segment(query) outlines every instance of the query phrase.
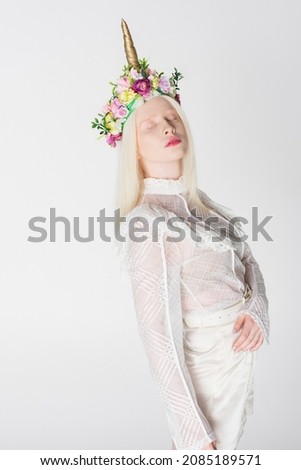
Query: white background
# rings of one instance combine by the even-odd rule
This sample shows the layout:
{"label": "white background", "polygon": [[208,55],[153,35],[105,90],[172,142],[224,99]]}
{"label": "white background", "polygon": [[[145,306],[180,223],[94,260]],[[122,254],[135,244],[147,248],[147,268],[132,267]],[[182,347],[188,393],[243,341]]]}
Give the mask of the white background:
{"label": "white background", "polygon": [[[79,216],[81,236],[87,236],[89,216],[95,219],[104,207],[108,216],[113,216],[117,169],[117,152],[97,137],[90,124],[111,94],[110,81],[116,81],[125,62],[120,21],[123,16],[130,28],[139,57],[148,57],[151,66],[170,75],[175,65],[186,77],[180,82],[182,106],[189,119],[194,137],[200,186],[214,199],[250,219],[252,206],[259,206],[259,217],[274,216],[266,227],[274,241],[249,241],[264,276],[270,304],[271,344],[258,350],[254,412],[248,419],[239,449],[300,449],[300,269],[300,223],[298,183],[300,179],[300,2],[290,0],[130,1],[62,0],[1,2],[0,12],[1,116],[1,220],[0,449],[170,449],[171,440],[165,415],[154,388],[143,347],[138,335],[131,294],[121,280],[114,245],[100,240],[96,224],[94,241],[79,244],[73,237],[73,218]],[[65,242],[63,224],[58,222],[56,243],[49,240],[50,207],[71,221],[71,242]],[[42,243],[28,242],[28,236],[38,236],[29,229],[28,222],[34,216],[44,217],[48,238]],[[112,224],[108,224],[107,234],[113,235]]]}

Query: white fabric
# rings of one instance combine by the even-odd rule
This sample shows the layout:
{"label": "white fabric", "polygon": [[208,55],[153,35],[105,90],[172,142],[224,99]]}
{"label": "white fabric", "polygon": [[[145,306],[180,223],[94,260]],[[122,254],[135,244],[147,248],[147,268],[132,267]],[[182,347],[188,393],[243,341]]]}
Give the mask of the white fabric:
{"label": "white fabric", "polygon": [[253,412],[255,367],[257,351],[249,351],[233,352],[232,344],[240,332],[233,332],[233,326],[242,302],[214,314],[206,318],[203,326],[189,328],[184,321],[184,345],[185,361],[192,379],[197,398],[198,404],[211,424],[216,434],[216,449],[232,450],[236,449],[244,428],[247,416]]}
{"label": "white fabric", "polygon": [[181,176],[177,179],[151,178],[144,178],[144,194],[178,194],[184,192],[185,188],[183,180],[183,176]]}
{"label": "white fabric", "polygon": [[229,321],[236,318],[238,309],[245,303],[247,298],[251,295],[249,289],[246,289],[245,296],[240,300],[228,308],[217,311],[208,315],[204,315],[202,311],[196,310],[183,314],[183,320],[186,325],[191,328],[198,327],[208,327],[220,324],[224,324],[225,320]]}
{"label": "white fabric", "polygon": [[[213,424],[208,417],[208,412],[200,407],[190,372],[187,366],[183,341],[184,337],[183,317],[195,311],[204,316],[231,306],[241,300],[248,284],[252,292],[251,297],[242,304],[238,313],[244,312],[252,316],[260,326],[268,343],[269,331],[268,304],[263,277],[247,243],[218,237],[219,229],[227,227],[228,219],[232,215],[229,209],[212,201],[205,192],[198,189],[198,194],[209,209],[209,214],[200,214],[199,209],[196,216],[215,215],[219,220],[209,230],[192,215],[192,209],[185,198],[182,176],[179,180],[170,180],[149,178],[145,179],[145,192],[142,202],[131,211],[122,225],[122,233],[125,237],[125,241],[121,243],[121,262],[126,271],[128,281],[131,285],[139,332],[141,336],[149,362],[151,371],[161,400],[164,405],[172,436],[177,449],[191,449],[200,450],[217,437]],[[178,220],[172,225],[181,229],[185,235],[180,241],[174,241],[179,235],[169,224],[170,219],[177,216]],[[235,233],[240,236],[243,232],[241,227],[235,227]],[[193,232],[201,237],[201,241],[192,239]],[[133,228],[141,230],[135,232],[136,240],[133,235]],[[136,241],[142,236],[144,241]]]}

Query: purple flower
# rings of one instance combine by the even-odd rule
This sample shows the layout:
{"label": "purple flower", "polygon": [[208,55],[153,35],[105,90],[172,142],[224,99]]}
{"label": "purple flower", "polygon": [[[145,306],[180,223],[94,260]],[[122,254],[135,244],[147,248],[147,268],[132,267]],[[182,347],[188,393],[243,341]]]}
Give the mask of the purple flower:
{"label": "purple flower", "polygon": [[111,134],[108,135],[110,136],[106,138],[106,142],[113,147],[116,147],[116,141],[117,141],[121,140],[122,136],[122,134],[120,131],[119,133],[115,135]]}
{"label": "purple flower", "polygon": [[134,91],[142,96],[147,96],[150,94],[151,86],[151,82],[146,78],[142,78],[144,79],[139,79],[135,81],[132,85],[132,88]]}
{"label": "purple flower", "polygon": [[110,107],[113,114],[116,118],[121,118],[125,117],[128,113],[128,109],[116,98],[114,98],[112,102]]}
{"label": "purple flower", "polygon": [[143,78],[142,74],[135,69],[133,68],[131,68],[129,74],[130,72],[130,76],[134,79],[136,80],[137,79]]}
{"label": "purple flower", "polygon": [[164,76],[161,76],[159,82],[159,86],[164,93],[169,93],[170,91],[170,83],[168,78]]}

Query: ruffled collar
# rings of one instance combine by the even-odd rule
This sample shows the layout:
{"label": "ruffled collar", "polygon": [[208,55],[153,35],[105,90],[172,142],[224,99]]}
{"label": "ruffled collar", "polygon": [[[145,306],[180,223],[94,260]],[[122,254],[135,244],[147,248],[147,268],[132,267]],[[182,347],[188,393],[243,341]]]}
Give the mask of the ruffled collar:
{"label": "ruffled collar", "polygon": [[177,179],[159,178],[154,178],[150,177],[144,178],[144,194],[178,194],[184,192],[185,188],[183,180],[183,175]]}

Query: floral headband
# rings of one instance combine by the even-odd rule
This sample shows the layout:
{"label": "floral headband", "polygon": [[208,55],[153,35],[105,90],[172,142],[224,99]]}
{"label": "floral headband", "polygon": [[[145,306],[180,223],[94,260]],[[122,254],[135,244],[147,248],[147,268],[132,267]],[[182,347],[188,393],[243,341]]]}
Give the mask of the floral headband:
{"label": "floral headband", "polygon": [[100,129],[99,138],[106,136],[106,142],[112,147],[116,147],[116,142],[122,139],[123,128],[126,121],[130,114],[136,109],[139,102],[150,100],[153,96],[167,95],[173,98],[180,104],[180,97],[179,93],[178,82],[183,76],[175,67],[171,77],[167,78],[163,73],[150,68],[145,58],[139,59],[130,33],[126,22],[122,19],[121,23],[123,34],[125,51],[128,64],[123,67],[122,73],[115,83],[109,82],[112,86],[112,96],[102,109],[103,114],[99,113],[100,119],[96,118],[92,122],[92,128]]}

